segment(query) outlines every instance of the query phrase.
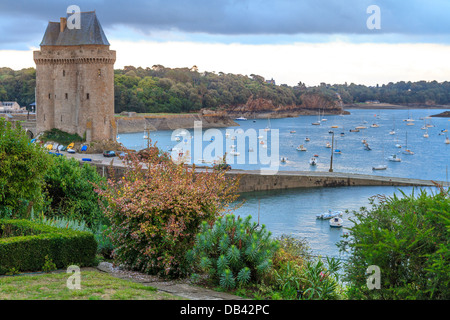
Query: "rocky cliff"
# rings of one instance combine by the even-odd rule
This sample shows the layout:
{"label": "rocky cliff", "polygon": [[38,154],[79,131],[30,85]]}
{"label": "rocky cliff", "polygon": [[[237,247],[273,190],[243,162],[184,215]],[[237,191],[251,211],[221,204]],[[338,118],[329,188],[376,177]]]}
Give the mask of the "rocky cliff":
{"label": "rocky cliff", "polygon": [[274,105],[271,100],[259,98],[257,99],[249,98],[246,104],[233,107],[226,108],[225,111],[231,118],[244,117],[253,119],[254,118],[277,118],[296,117],[302,115],[316,115],[320,112],[325,115],[336,114],[350,114],[346,111],[344,111],[342,107],[336,102],[326,100],[316,96],[309,97],[305,97],[302,105]]}

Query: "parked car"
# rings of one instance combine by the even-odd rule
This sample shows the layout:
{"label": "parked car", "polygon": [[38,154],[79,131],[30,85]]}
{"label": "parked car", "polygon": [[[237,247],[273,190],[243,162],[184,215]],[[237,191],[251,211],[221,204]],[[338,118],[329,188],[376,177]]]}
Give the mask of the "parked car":
{"label": "parked car", "polygon": [[116,155],[115,151],[107,150],[109,151],[104,151],[103,154],[104,157],[115,157]]}

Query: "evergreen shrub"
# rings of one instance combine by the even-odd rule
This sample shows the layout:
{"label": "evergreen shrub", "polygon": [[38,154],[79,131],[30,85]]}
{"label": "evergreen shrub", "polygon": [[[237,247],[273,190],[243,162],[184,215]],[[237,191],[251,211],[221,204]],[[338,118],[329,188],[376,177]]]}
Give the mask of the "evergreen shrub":
{"label": "evergreen shrub", "polygon": [[219,219],[213,224],[203,223],[201,227],[201,232],[197,235],[195,246],[187,252],[187,259],[193,267],[198,266],[196,271],[206,273],[213,284],[218,285],[225,289],[231,289],[237,286],[244,287],[251,284],[257,283],[265,274],[269,272],[272,266],[272,258],[278,247],[277,241],[271,238],[271,233],[263,224],[260,228],[255,222],[251,223],[251,215],[244,219],[240,217],[236,218],[233,214],[226,215]]}
{"label": "evergreen shrub", "polygon": [[13,268],[18,271],[41,271],[46,264],[46,262],[51,260],[57,268],[63,268],[73,264],[81,267],[94,265],[97,248],[97,244],[92,233],[60,228],[41,224],[26,220],[14,220],[0,219],[0,274],[5,274]]}

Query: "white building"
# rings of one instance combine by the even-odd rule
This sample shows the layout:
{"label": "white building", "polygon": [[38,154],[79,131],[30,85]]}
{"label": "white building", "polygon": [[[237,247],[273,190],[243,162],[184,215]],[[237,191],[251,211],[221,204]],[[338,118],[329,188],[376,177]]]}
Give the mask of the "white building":
{"label": "white building", "polygon": [[0,113],[15,113],[23,111],[27,108],[24,107],[20,107],[20,106],[17,102],[5,101],[0,101]]}

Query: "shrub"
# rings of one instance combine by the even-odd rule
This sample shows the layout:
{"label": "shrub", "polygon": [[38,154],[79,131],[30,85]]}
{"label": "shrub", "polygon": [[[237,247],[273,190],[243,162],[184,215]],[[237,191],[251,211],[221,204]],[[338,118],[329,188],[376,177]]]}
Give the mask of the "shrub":
{"label": "shrub", "polygon": [[109,227],[103,224],[98,226],[95,228],[89,228],[84,221],[71,220],[66,218],[48,218],[42,215],[38,217],[32,216],[32,221],[38,223],[42,224],[56,227],[64,229],[69,229],[77,231],[83,231],[93,233],[95,239],[97,243],[97,253],[101,255],[106,258],[110,259],[113,250],[113,246],[111,241],[109,237]]}
{"label": "shrub", "polygon": [[192,247],[202,221],[212,222],[225,211],[229,203],[233,202],[236,198],[235,192],[237,185],[235,181],[225,176],[225,173],[214,171],[196,172],[195,167],[191,169],[183,166],[174,164],[166,153],[161,154],[157,147],[151,148],[142,163],[130,155],[127,170],[122,179],[108,179],[108,187],[104,190],[99,189],[98,193],[106,199],[107,205],[105,212],[110,219],[111,227],[111,236],[114,247],[113,255],[116,262],[132,269],[147,273],[173,277],[185,275],[189,269],[185,259],[185,252]]}
{"label": "shrub", "polygon": [[310,247],[305,239],[298,239],[288,235],[282,235],[276,239],[279,245],[279,249],[275,253],[272,260],[273,262],[273,267],[271,272],[266,277],[266,281],[280,292],[282,299],[298,299],[300,290],[304,285],[302,278],[304,270],[307,266],[307,263],[312,259]]}
{"label": "shrub", "polygon": [[225,216],[218,220],[213,224],[203,222],[201,231],[196,238],[196,243],[192,250],[187,251],[187,258],[193,267],[198,265],[201,272],[207,273],[211,282],[216,285],[220,285],[223,289],[229,289],[233,288],[237,285],[243,287],[259,281],[265,273],[269,271],[272,266],[271,259],[278,246],[276,241],[271,238],[271,233],[263,226],[259,228],[255,223],[251,223],[251,215],[243,219],[230,214]]}
{"label": "shrub", "polygon": [[96,187],[100,187],[107,181],[99,175],[94,167],[86,163],[82,165],[76,160],[72,158],[68,159],[64,157],[56,157],[53,164],[45,174],[45,190],[47,201],[47,206],[45,215],[50,218],[58,217],[73,220],[84,221],[88,227],[96,227],[107,222],[107,218],[104,214],[99,202],[100,200],[99,195],[95,192]]}
{"label": "shrub", "polygon": [[97,248],[97,244],[92,233],[76,231],[43,225],[26,220],[8,220],[2,219],[0,223],[0,274],[4,274],[13,268],[18,271],[41,271],[43,267],[48,268],[55,266],[57,268],[63,268],[75,263],[80,266],[92,266],[95,261],[95,256]]}
{"label": "shrub", "polygon": [[14,128],[11,123],[0,117],[0,218],[26,218],[30,213],[32,207],[38,210],[43,206],[43,200],[42,189],[44,182],[43,177],[46,171],[51,164],[52,160],[51,156],[38,145],[30,142],[24,130],[23,131],[18,123]]}
{"label": "shrub", "polygon": [[338,272],[341,267],[340,261],[334,258],[327,258],[327,265],[319,258],[314,261],[308,261],[303,271],[302,278],[302,285],[300,288],[300,298],[306,300],[335,300],[341,298],[341,289],[339,281],[339,276]]}
{"label": "shrub", "polygon": [[[349,284],[349,298],[355,299],[450,299],[449,283],[450,275],[450,205],[449,192],[442,189],[439,193],[429,195],[422,189],[416,197],[414,191],[409,197],[402,192],[403,197],[399,198],[395,193],[392,197],[378,196],[371,199],[372,209],[361,208],[360,212],[355,212],[352,220],[355,224],[350,230],[350,235],[345,237],[340,244],[342,250],[348,250],[351,255],[349,261],[345,264],[346,278]],[[379,266],[381,273],[381,288],[370,290],[367,285],[366,269],[371,265]]]}

